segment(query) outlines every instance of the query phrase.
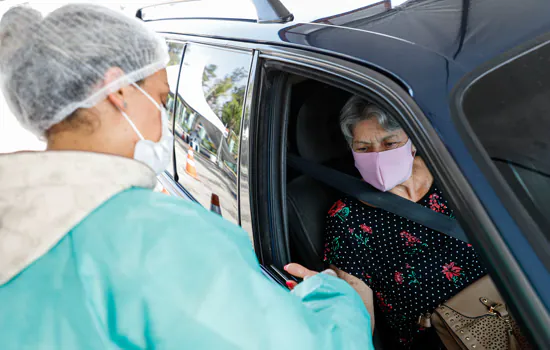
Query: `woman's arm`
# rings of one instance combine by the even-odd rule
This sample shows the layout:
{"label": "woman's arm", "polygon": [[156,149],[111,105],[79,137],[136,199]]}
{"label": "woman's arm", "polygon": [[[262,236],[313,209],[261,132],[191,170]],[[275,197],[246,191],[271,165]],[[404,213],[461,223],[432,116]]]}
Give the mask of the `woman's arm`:
{"label": "woman's arm", "polygon": [[314,276],[298,286],[293,294],[270,281],[262,274],[246,232],[199,207],[185,205],[172,212],[169,204],[164,204],[157,210],[149,207],[144,219],[140,219],[141,215],[134,215],[134,221],[122,219],[120,227],[111,226],[109,232],[99,236],[106,246],[111,247],[116,256],[108,256],[102,251],[104,264],[93,269],[101,272],[108,289],[103,291],[95,304],[101,322],[112,339],[125,346],[132,344],[138,347],[212,349],[362,349],[373,349],[371,334],[365,330],[370,327],[370,317],[359,296],[348,284],[338,278],[326,275]]}
{"label": "woman's arm", "polygon": [[371,329],[373,333],[375,326],[374,302],[372,289],[368,286],[360,279],[339,269],[332,265],[331,267],[337,274],[337,276],[345,281],[358,293],[362,300],[369,313],[371,321]]}

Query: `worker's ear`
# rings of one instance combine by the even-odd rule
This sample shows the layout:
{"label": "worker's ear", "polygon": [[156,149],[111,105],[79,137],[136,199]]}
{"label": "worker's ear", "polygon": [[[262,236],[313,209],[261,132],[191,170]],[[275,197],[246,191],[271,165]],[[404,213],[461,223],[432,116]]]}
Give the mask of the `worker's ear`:
{"label": "worker's ear", "polygon": [[[107,100],[113,104],[118,110],[126,111],[127,107],[125,100],[125,95],[129,94],[129,89],[131,89],[131,86],[126,86],[116,91],[111,93],[107,96]],[[121,68],[117,67],[112,67],[105,73],[104,78],[104,85],[107,86],[112,83],[124,76],[124,73]]]}

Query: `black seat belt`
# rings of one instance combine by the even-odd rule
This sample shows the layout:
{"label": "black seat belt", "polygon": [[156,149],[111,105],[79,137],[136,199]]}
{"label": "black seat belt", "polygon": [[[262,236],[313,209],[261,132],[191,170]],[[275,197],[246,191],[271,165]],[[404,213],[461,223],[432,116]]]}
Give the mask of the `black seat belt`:
{"label": "black seat belt", "polygon": [[389,192],[381,192],[368,184],[354,177],[314,162],[289,154],[288,153],[287,158],[288,165],[304,174],[313,178],[344,193],[369,204],[410,220],[417,223],[465,242],[468,242],[468,238],[456,220],[411,201]]}

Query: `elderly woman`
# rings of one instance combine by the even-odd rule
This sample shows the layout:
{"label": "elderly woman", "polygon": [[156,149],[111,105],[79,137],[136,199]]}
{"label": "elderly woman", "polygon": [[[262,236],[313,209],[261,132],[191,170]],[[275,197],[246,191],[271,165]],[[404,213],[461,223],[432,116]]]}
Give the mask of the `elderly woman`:
{"label": "elderly woman", "polygon": [[[373,290],[375,298],[396,345],[391,348],[416,349],[432,349],[443,348],[435,332],[422,329],[416,325],[420,314],[432,311],[440,303],[447,300],[486,273],[471,245],[381,209],[374,207],[348,196],[337,201],[329,212],[327,220],[325,260],[348,273],[361,279]],[[423,159],[417,154],[415,145],[397,122],[385,111],[355,95],[346,104],[341,113],[340,122],[342,131],[352,150],[356,166],[365,181],[381,191],[388,191],[448,216],[454,217],[444,193],[439,189]]]}

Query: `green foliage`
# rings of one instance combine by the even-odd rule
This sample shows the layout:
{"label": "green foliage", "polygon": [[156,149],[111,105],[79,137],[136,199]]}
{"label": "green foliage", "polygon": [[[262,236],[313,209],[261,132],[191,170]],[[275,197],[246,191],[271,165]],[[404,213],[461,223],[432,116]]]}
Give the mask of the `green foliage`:
{"label": "green foliage", "polygon": [[[219,107],[220,98],[225,95],[232,89],[235,89],[235,84],[247,76],[247,72],[245,68],[241,67],[234,70],[221,79],[214,79],[218,76],[216,74],[217,66],[215,65],[207,65],[203,73],[203,87],[205,94],[205,99],[211,107],[214,112],[219,115],[219,113],[223,107]],[[244,87],[243,90],[243,96],[244,94]]]}
{"label": "green foliage", "polygon": [[214,64],[210,64],[206,66],[204,71],[203,73],[202,84],[203,82],[203,87],[207,85],[207,83],[216,78],[216,71],[218,67]]}
{"label": "green foliage", "polygon": [[213,153],[215,153],[217,152],[217,148],[216,147],[211,141],[207,139],[203,139],[201,143],[203,147],[204,147],[209,151]]}
{"label": "green foliage", "polygon": [[168,66],[179,65],[182,56],[183,50],[183,45],[178,43],[168,42],[168,46],[169,60]]}
{"label": "green foliage", "polygon": [[238,135],[240,130],[241,119],[244,101],[245,86],[242,86],[233,88],[231,95],[231,99],[223,105],[222,110],[222,122],[226,125],[228,129],[232,131]]}

